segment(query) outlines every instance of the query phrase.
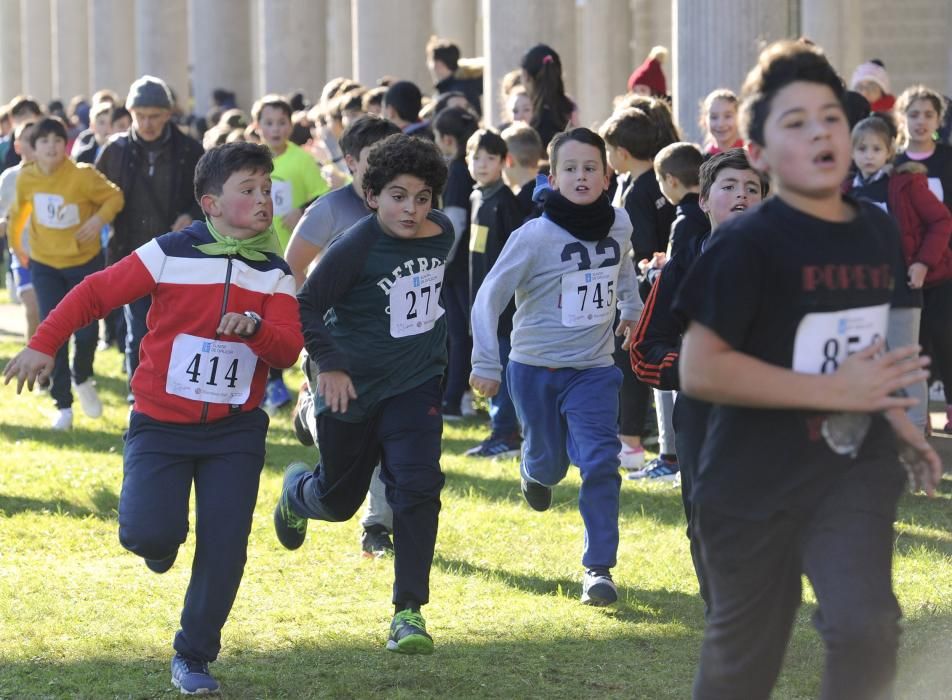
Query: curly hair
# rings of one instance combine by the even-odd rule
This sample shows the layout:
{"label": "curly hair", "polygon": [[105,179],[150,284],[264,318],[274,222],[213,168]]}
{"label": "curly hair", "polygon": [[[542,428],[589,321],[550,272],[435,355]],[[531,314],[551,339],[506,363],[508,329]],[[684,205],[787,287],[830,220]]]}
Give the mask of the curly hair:
{"label": "curly hair", "polygon": [[417,137],[408,136],[402,133],[390,136],[382,141],[369,153],[367,167],[362,179],[362,183],[365,196],[371,194],[378,196],[388,184],[401,175],[411,175],[421,180],[432,189],[434,198],[441,194],[447,178],[447,167],[437,146],[431,141]]}

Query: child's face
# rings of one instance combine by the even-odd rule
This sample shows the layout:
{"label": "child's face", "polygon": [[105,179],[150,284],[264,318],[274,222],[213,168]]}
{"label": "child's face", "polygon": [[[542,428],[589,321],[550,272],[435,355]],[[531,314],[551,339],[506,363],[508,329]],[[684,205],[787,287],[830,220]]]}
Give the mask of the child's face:
{"label": "child's face", "polygon": [[261,112],[258,123],[258,130],[264,144],[268,146],[272,151],[281,152],[285,149],[292,130],[292,123],[285,111],[277,107],[265,106]]}
{"label": "child's face", "polygon": [[751,143],[749,149],[751,164],[756,168],[770,174],[779,192],[786,192],[797,196],[822,199],[838,195],[840,186],[849,169],[851,151],[850,132],[844,109],[829,86],[817,83],[797,81],[785,86],[774,95],[763,129],[763,144]]}
{"label": "child's face", "polygon": [[93,129],[95,136],[99,139],[104,139],[110,135],[111,131],[111,116],[108,111],[97,115],[93,122]]}
{"label": "child's face", "polygon": [[501,179],[504,164],[501,156],[489,153],[486,149],[480,148],[474,153],[471,152],[467,154],[467,162],[471,176],[480,186],[484,186],[495,183]]}
{"label": "child's face", "polygon": [[509,97],[507,106],[513,122],[523,122],[528,124],[532,121],[533,113],[533,106],[531,101],[527,94],[523,92],[517,92]]}
{"label": "child's face", "polygon": [[699,203],[703,211],[707,212],[711,218],[714,226],[720,225],[728,219],[745,211],[762,200],[761,182],[757,173],[749,169],[742,169],[724,168],[718,172],[706,198],[701,198]]}
{"label": "child's face", "polygon": [[112,123],[111,128],[111,134],[126,132],[131,128],[131,119],[125,116],[121,116]]}
{"label": "child's face", "polygon": [[560,146],[556,155],[557,165],[555,172],[550,175],[550,184],[571,202],[581,205],[592,204],[608,189],[609,179],[598,148],[592,145],[569,139]]}
{"label": "child's face", "polygon": [[862,80],[856,84],[854,89],[865,97],[870,104],[873,104],[883,97],[883,92],[878,83],[872,80]]}
{"label": "child's face", "polygon": [[38,165],[46,172],[50,172],[56,169],[66,158],[66,142],[60,137],[51,133],[42,136],[35,141],[34,150],[34,158]]}
{"label": "child's face", "polygon": [[624,155],[628,152],[620,147],[611,145],[606,143],[606,158],[609,167],[617,173],[623,173],[627,171]]}
{"label": "child's face", "polygon": [[453,159],[457,157],[458,153],[458,147],[456,138],[452,136],[435,131],[434,132],[436,143],[444,158]]}
{"label": "child's face", "polygon": [[240,170],[231,174],[224,184],[220,195],[205,194],[202,198],[202,206],[206,213],[217,219],[216,225],[221,233],[239,239],[247,239],[265,231],[271,226],[273,215],[273,206],[271,196],[272,181],[270,173],[263,171]]}
{"label": "child's face", "polygon": [[656,179],[663,196],[671,203],[676,205],[681,199],[676,190],[676,186],[678,182],[672,175],[668,174],[663,175],[656,171]]}
{"label": "child's face", "polygon": [[361,150],[357,159],[349,155],[345,155],[345,161],[351,173],[354,187],[363,197],[362,180],[368,164],[367,158],[373,146],[365,146]]}
{"label": "child's face", "polygon": [[932,101],[927,99],[922,99],[911,102],[905,114],[906,128],[911,142],[924,143],[931,141],[933,134],[939,129],[939,116]]}
{"label": "child's face", "polygon": [[401,174],[385,185],[379,194],[368,193],[366,197],[368,206],[376,211],[378,220],[384,231],[395,238],[408,239],[416,237],[432,207],[432,188],[419,178],[408,174]]}
{"label": "child's face", "polygon": [[887,143],[877,134],[869,132],[863,132],[857,139],[853,149],[853,159],[860,173],[865,177],[869,177],[883,168],[890,158],[891,152]]}
{"label": "child's face", "polygon": [[728,100],[718,98],[713,101],[707,115],[707,122],[708,130],[720,149],[724,150],[734,144],[738,140],[737,113],[736,105]]}
{"label": "child's face", "polygon": [[21,158],[24,163],[33,162],[35,159],[35,152],[33,148],[30,144],[30,134],[33,128],[26,128],[21,133],[20,138],[15,139],[13,146],[15,151]]}

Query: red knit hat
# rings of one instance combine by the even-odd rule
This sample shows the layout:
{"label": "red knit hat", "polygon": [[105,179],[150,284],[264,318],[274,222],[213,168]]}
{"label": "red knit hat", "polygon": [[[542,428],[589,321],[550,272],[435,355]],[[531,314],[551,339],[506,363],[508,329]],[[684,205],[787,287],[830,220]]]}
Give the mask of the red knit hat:
{"label": "red knit hat", "polygon": [[632,72],[627,83],[628,91],[632,92],[636,85],[644,85],[651,89],[652,96],[663,96],[667,95],[666,79],[662,70],[661,64],[667,54],[667,50],[662,47],[654,47],[649,55],[641,65]]}

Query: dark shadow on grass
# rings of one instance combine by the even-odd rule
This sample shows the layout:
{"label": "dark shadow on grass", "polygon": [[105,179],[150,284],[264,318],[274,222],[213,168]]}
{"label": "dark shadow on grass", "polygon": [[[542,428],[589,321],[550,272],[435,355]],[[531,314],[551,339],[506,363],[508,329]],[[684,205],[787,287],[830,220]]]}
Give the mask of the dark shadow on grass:
{"label": "dark shadow on grass", "polygon": [[41,499],[0,494],[0,512],[9,517],[17,514],[26,512],[62,514],[75,517],[94,517],[104,520],[115,520],[118,507],[118,495],[106,488],[99,488],[91,494],[90,498],[93,504],[93,509],[65,499]]}

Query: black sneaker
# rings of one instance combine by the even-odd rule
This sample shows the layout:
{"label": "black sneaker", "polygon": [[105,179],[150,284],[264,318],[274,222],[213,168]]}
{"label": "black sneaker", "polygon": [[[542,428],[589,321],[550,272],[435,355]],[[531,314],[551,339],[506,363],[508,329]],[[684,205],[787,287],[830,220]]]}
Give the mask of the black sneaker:
{"label": "black sneaker", "polygon": [[171,568],[177,557],[178,549],[171,555],[163,559],[149,559],[147,558],[144,560],[147,567],[152,571],[158,574],[166,573]]}
{"label": "black sneaker", "polygon": [[379,558],[392,555],[394,550],[389,531],[383,525],[370,525],[364,529],[361,538],[361,543],[363,552],[363,556],[370,558]]}
{"label": "black sneaker", "polygon": [[303,382],[300,388],[297,401],[295,406],[292,410],[292,423],[295,435],[299,442],[305,446],[310,446],[314,444],[314,440],[312,435],[306,424],[302,414],[302,405],[311,395],[307,382]]}
{"label": "black sneaker", "polygon": [[551,506],[552,498],[552,488],[536,483],[528,481],[523,477],[521,480],[521,490],[524,497],[528,504],[535,510],[540,512],[545,511]]}
{"label": "black sneaker", "polygon": [[299,548],[303,543],[306,535],[308,520],[296,514],[291,507],[288,496],[288,489],[291,481],[296,481],[300,474],[312,471],[308,465],[300,462],[296,462],[289,465],[286,470],[283,481],[282,488],[274,514],[274,524],[276,533],[280,542],[286,549],[293,550]]}
{"label": "black sneaker", "polygon": [[387,649],[398,653],[409,654],[431,654],[433,650],[433,640],[426,630],[424,618],[419,611],[408,608],[395,614],[391,622],[389,638],[387,644]]}

